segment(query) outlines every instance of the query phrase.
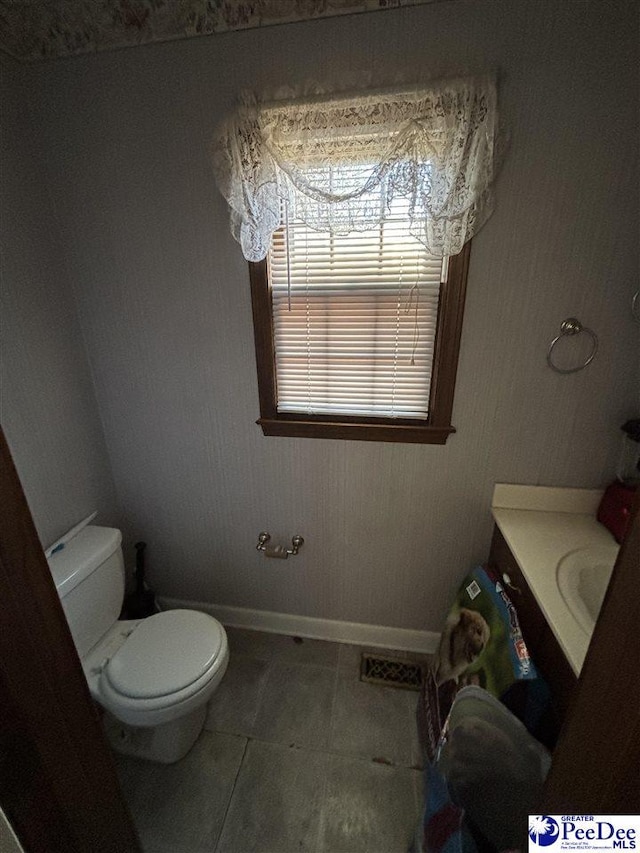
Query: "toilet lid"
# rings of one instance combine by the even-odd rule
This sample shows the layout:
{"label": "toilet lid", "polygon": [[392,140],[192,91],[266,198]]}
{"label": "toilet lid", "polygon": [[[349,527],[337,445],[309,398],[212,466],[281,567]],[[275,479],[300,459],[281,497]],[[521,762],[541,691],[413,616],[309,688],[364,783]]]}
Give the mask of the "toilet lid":
{"label": "toilet lid", "polygon": [[111,686],[120,694],[133,698],[147,699],[172,694],[187,687],[198,679],[210,669],[219,655],[224,641],[224,630],[217,620],[201,612],[186,610],[172,610],[156,614],[140,622],[115,655],[109,660],[104,672]]}

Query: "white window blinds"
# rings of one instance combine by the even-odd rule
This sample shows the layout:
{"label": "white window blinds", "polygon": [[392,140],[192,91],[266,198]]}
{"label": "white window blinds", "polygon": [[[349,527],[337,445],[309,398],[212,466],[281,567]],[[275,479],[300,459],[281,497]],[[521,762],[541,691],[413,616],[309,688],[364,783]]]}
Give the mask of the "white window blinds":
{"label": "white window blinds", "polygon": [[409,234],[408,201],[396,198],[390,206],[390,213],[377,228],[343,235],[315,231],[300,221],[291,221],[274,234],[268,268],[272,302],[278,412],[423,419],[427,418],[440,288],[446,274],[447,260],[430,256],[424,246]]}

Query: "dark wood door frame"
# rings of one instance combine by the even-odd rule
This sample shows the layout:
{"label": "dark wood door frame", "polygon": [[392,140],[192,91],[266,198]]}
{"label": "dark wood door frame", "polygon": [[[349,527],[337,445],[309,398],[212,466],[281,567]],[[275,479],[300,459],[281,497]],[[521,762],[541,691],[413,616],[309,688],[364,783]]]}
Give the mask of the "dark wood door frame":
{"label": "dark wood door frame", "polygon": [[104,736],[43,551],[20,483],[3,434],[0,429],[0,679],[0,803],[26,853],[126,853],[140,850],[136,832],[121,793],[112,757]]}

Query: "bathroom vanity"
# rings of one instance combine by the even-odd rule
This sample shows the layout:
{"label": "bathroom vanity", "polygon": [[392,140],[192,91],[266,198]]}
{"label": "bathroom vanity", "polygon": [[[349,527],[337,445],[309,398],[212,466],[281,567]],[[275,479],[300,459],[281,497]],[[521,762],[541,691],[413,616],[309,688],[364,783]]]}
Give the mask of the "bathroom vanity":
{"label": "bathroom vanity", "polygon": [[562,489],[499,484],[495,487],[492,508],[495,524],[488,564],[501,578],[517,610],[524,637],[535,664],[549,685],[552,694],[553,712],[552,728],[557,731],[570,710],[578,679],[619,548],[612,536],[595,518],[601,494],[598,490]]}

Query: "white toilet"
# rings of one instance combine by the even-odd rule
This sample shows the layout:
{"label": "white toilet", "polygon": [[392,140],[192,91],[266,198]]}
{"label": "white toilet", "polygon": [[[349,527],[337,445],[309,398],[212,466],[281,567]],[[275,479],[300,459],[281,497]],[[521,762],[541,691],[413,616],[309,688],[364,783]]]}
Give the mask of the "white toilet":
{"label": "white toilet", "polygon": [[171,763],[183,757],[195,742],[204,724],[207,702],[225,673],[229,656],[227,638],[223,626],[208,614],[189,610],[168,610],[142,620],[118,621],[124,595],[124,570],[120,530],[88,525],[48,559],[49,564],[93,698],[106,710],[105,727],[109,739],[115,750],[153,761]]}

